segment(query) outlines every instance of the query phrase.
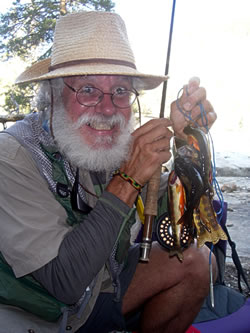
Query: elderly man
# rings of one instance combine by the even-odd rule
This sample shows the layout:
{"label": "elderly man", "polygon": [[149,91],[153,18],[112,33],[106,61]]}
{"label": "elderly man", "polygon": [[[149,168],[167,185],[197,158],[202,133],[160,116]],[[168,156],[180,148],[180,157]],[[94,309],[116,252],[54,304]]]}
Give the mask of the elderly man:
{"label": "elderly man", "polygon": [[[17,332],[69,332],[103,333],[115,330],[137,330],[141,332],[185,332],[197,314],[204,299],[208,293],[209,280],[208,263],[208,250],[204,247],[198,250],[195,243],[186,250],[183,264],[175,258],[169,258],[169,254],[155,242],[152,247],[149,264],[139,263],[139,245],[130,245],[130,230],[135,221],[135,203],[141,190],[160,166],[170,158],[170,142],[173,130],[176,136],[183,136],[183,128],[188,124],[174,102],[171,106],[171,119],[154,119],[133,131],[132,104],[139,98],[138,90],[152,89],[168,78],[141,73],[137,71],[123,21],[117,14],[100,12],[80,12],[61,17],[56,26],[52,57],[35,64],[19,76],[17,83],[37,81],[41,83],[37,98],[38,114],[31,114],[0,135],[1,217],[0,247],[1,257],[0,280],[6,283],[0,286],[0,333]],[[197,80],[190,80],[178,103],[195,118],[200,114],[198,103],[203,103],[210,127],[217,117],[206,98],[206,93]],[[163,190],[162,209],[167,206]]]}

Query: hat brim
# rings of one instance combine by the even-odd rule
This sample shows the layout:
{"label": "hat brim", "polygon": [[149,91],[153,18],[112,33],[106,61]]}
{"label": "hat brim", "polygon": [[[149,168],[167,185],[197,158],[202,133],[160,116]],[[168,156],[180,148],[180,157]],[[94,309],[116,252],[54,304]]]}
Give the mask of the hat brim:
{"label": "hat brim", "polygon": [[138,79],[134,81],[135,85],[135,88],[139,90],[147,90],[155,88],[168,79],[168,76],[161,76],[146,74],[141,73],[135,69],[126,66],[111,64],[91,63],[93,64],[79,64],[56,69],[51,71],[49,69],[51,62],[50,58],[43,60],[38,62],[33,65],[25,70],[22,74],[20,74],[16,80],[16,84],[27,83],[62,77],[85,75],[119,75],[132,77]]}

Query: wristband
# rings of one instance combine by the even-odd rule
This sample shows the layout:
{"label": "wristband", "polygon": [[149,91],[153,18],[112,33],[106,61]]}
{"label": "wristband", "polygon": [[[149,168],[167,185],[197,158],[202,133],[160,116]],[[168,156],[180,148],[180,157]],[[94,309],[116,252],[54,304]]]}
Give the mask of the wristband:
{"label": "wristband", "polygon": [[141,185],[135,181],[132,177],[128,176],[126,173],[122,172],[119,170],[115,171],[115,172],[113,176],[117,176],[117,175],[119,176],[126,181],[130,183],[130,185],[131,185],[140,193],[142,189],[142,185]]}

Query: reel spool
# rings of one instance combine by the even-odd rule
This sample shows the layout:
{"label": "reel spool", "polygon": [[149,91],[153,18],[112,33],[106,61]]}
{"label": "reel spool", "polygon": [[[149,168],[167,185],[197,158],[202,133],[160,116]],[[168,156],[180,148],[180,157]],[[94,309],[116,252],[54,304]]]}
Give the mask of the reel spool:
{"label": "reel spool", "polygon": [[[188,228],[184,225],[185,226],[180,226],[180,235],[175,235],[173,231],[172,223],[168,213],[167,212],[162,215],[159,218],[156,224],[156,238],[159,244],[165,248],[169,250],[172,250],[178,248],[183,249],[188,247],[190,243],[190,233]],[[178,246],[177,241],[178,237],[180,239],[179,243],[180,243]]]}

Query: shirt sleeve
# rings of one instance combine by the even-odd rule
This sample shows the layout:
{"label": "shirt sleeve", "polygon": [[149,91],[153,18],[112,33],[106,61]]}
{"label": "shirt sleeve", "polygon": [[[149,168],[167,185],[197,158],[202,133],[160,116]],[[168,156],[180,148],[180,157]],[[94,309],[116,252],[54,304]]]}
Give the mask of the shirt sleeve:
{"label": "shirt sleeve", "polygon": [[130,218],[133,210],[111,193],[105,191],[97,202],[95,207],[83,222],[75,227],[71,232],[66,235],[60,247],[58,256],[35,272],[33,272],[33,276],[53,295],[58,299],[68,304],[74,304],[80,297],[107,261],[113,248],[123,222]]}

